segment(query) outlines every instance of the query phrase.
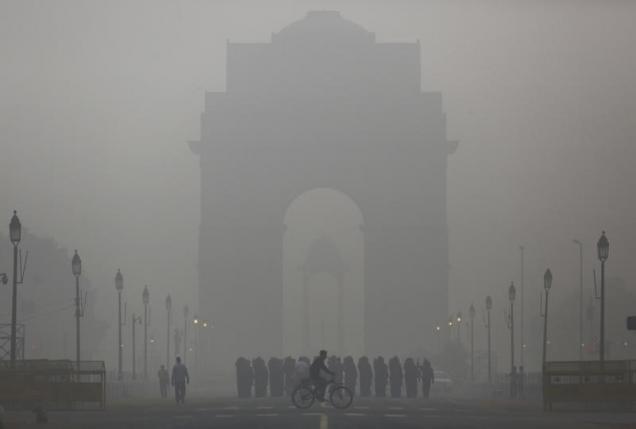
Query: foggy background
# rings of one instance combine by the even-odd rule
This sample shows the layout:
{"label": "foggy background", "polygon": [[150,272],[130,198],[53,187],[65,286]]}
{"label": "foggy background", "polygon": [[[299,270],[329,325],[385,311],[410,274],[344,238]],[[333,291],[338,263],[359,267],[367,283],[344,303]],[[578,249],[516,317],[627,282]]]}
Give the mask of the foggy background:
{"label": "foggy background", "polygon": [[[23,224],[32,234],[53,239],[64,249],[80,249],[85,276],[91,280],[95,317],[112,325],[93,358],[107,358],[114,365],[116,324],[114,274],[121,267],[129,306],[140,312],[143,285],[150,285],[154,324],[162,324],[165,294],[172,293],[177,317],[185,303],[194,308],[197,285],[196,263],[199,220],[200,176],[198,160],[185,143],[198,139],[205,92],[225,90],[226,41],[267,42],[274,33],[312,10],[339,10],[342,16],[375,33],[378,42],[421,41],[423,91],[442,91],[450,139],[461,142],[456,153],[448,157],[448,220],[450,235],[450,312],[463,311],[474,301],[480,319],[485,295],[494,296],[493,325],[500,337],[495,343],[502,360],[507,354],[503,310],[510,281],[519,282],[519,244],[526,247],[526,333],[538,321],[543,272],[550,265],[555,277],[551,296],[555,317],[576,329],[578,321],[578,250],[571,240],[577,238],[584,242],[586,306],[592,291],[592,268],[596,266],[595,243],[604,228],[611,243],[607,276],[620,277],[626,290],[635,294],[636,214],[634,199],[636,140],[636,32],[633,27],[636,4],[626,1],[246,1],[0,1],[0,213],[5,219],[1,232],[6,235],[12,209],[17,208]],[[559,349],[558,359],[577,357],[578,329],[561,339],[573,343]],[[9,322],[8,286],[2,293],[0,317]],[[69,262],[67,285],[56,284],[60,294],[74,295]],[[9,257],[0,258],[0,272],[11,270]],[[615,332],[622,330],[624,312],[616,315]]]}

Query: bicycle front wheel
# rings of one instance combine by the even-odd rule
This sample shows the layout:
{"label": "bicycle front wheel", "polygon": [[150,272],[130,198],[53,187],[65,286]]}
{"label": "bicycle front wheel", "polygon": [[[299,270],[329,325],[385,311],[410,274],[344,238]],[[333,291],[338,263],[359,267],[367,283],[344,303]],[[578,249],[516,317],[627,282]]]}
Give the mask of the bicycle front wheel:
{"label": "bicycle front wheel", "polygon": [[309,386],[301,385],[296,388],[292,394],[292,401],[297,408],[304,409],[310,408],[313,404],[315,400],[315,396],[313,391]]}
{"label": "bicycle front wheel", "polygon": [[333,389],[330,395],[330,401],[334,408],[340,409],[344,409],[348,408],[351,404],[353,400],[353,394],[351,390],[345,386],[340,385]]}

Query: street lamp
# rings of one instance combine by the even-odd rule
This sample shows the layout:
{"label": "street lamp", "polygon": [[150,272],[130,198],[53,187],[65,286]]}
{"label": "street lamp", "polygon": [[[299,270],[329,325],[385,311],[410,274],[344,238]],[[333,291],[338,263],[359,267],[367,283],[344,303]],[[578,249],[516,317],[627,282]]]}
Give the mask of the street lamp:
{"label": "street lamp", "polygon": [[542,364],[543,372],[545,372],[545,367],[547,352],[547,337],[548,315],[548,303],[549,291],[551,287],[553,277],[550,269],[549,268],[545,271],[544,278],[545,300],[545,305],[543,313],[544,321],[543,345]]}
{"label": "street lamp", "polygon": [[123,375],[123,354],[122,331],[122,293],[124,284],[123,276],[119,268],[115,277],[115,284],[118,295],[118,379],[122,381]]}
{"label": "street lamp", "polygon": [[14,368],[17,354],[16,342],[17,332],[17,295],[18,273],[18,246],[21,239],[21,223],[17,215],[15,209],[10,222],[10,240],[13,245],[13,274],[12,297],[12,307],[11,330],[10,353],[11,366]]}
{"label": "street lamp", "polygon": [[189,317],[189,309],[188,305],[184,305],[184,325],[183,346],[183,361],[184,365],[186,363],[187,349],[187,337],[188,333]]}
{"label": "street lamp", "polygon": [[583,285],[583,245],[581,241],[577,239],[574,239],[573,242],[578,246],[579,250],[579,360],[583,361],[583,345],[584,341],[583,336]]}
{"label": "street lamp", "polygon": [[604,230],[597,243],[598,258],[601,263],[601,288],[600,321],[600,355],[601,368],[603,364],[605,356],[605,334],[604,329],[605,285],[605,263],[609,255],[609,242],[605,234]]}
{"label": "street lamp", "polygon": [[171,317],[172,299],[169,294],[166,298],[165,303],[167,315],[167,323],[166,346],[166,367],[170,366],[170,333]]}
{"label": "street lamp", "polygon": [[456,317],[457,325],[457,338],[458,344],[462,345],[461,344],[460,327],[461,329],[462,316],[461,312],[458,312]]}
{"label": "street lamp", "polygon": [[515,393],[514,388],[514,384],[516,380],[514,380],[514,303],[516,295],[516,289],[512,281],[508,290],[508,295],[510,303],[509,330],[510,328],[510,340],[511,350],[510,355],[511,359],[510,372],[510,395],[512,399]]}
{"label": "street lamp", "polygon": [[492,298],[488,295],[485,302],[486,306],[487,319],[486,324],[487,330],[487,343],[488,365],[488,380],[490,384],[492,381],[492,377],[491,370],[492,372],[491,355],[491,320]]}
{"label": "street lamp", "polygon": [[135,380],[136,378],[136,324],[141,324],[142,322],[141,316],[136,316],[133,312],[132,317],[132,379]]}
{"label": "street lamp", "polygon": [[148,342],[147,330],[148,326],[148,316],[149,294],[149,290],[146,284],[142,293],[142,298],[144,306],[144,322],[143,320],[144,326],[144,379],[147,380],[148,378],[148,368],[147,370],[148,360],[147,350]]}
{"label": "street lamp", "polygon": [[435,330],[437,339],[438,353],[441,353],[442,349],[441,344],[441,336],[440,338],[441,331],[441,327],[438,325],[436,325]]}
{"label": "street lamp", "polygon": [[77,369],[79,372],[80,364],[80,327],[81,307],[79,283],[79,278],[81,274],[82,270],[82,262],[76,249],[71,262],[72,272],[75,277],[76,283],[75,311],[76,325],[76,361]]}
{"label": "street lamp", "polygon": [[471,361],[471,381],[474,382],[474,328],[475,308],[472,302],[469,308],[470,324],[470,339]]}

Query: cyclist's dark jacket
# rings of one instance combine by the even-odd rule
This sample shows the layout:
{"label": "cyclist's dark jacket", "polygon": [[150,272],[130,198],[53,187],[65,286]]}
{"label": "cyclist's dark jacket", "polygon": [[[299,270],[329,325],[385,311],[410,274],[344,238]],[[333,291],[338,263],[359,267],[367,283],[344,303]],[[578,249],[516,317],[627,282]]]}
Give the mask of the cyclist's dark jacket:
{"label": "cyclist's dark jacket", "polygon": [[320,372],[323,371],[327,372],[329,374],[333,375],[333,372],[328,369],[325,364],[325,360],[320,357],[316,357],[311,365],[309,370],[309,374],[311,379],[316,379],[320,378]]}

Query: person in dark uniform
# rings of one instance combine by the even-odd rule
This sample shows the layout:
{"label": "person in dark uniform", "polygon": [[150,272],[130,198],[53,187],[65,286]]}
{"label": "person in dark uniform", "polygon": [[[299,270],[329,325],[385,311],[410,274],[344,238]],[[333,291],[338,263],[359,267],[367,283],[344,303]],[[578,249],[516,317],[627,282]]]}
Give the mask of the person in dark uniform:
{"label": "person in dark uniform", "polygon": [[243,357],[239,357],[235,363],[236,372],[237,394],[239,398],[243,398],[247,396],[245,396],[245,371],[244,367],[245,365],[245,360]]}
{"label": "person in dark uniform", "polygon": [[265,397],[267,393],[268,377],[268,371],[264,361],[261,357],[257,357],[252,363],[254,371],[254,389],[255,397]]}
{"label": "person in dark uniform", "polygon": [[402,389],[403,377],[403,373],[401,364],[398,357],[395,356],[389,360],[389,367],[390,389],[392,398],[400,398]]}
{"label": "person in dark uniform", "polygon": [[273,357],[268,360],[269,377],[270,393],[272,397],[280,397],[283,395],[284,385],[283,360]]}
{"label": "person in dark uniform", "polygon": [[360,381],[360,397],[368,397],[371,395],[372,373],[372,369],[368,359],[365,355],[359,359],[358,364],[358,370]]}
{"label": "person in dark uniform", "polygon": [[407,398],[416,398],[417,396],[418,369],[414,362],[412,358],[407,358],[404,363],[404,378],[406,394]]}
{"label": "person in dark uniform", "polygon": [[309,374],[310,378],[316,387],[317,399],[322,402],[323,400],[324,402],[325,390],[328,381],[322,376],[323,371],[335,378],[335,373],[324,364],[327,359],[327,354],[326,350],[321,350],[318,356],[314,360],[309,369]]}
{"label": "person in dark uniform", "polygon": [[351,356],[347,356],[343,361],[344,377],[344,382],[345,386],[349,388],[354,396],[355,396],[356,389],[358,376],[357,368],[353,359]]}
{"label": "person in dark uniform", "polygon": [[295,372],[296,360],[289,356],[284,359],[282,370],[284,374],[284,378],[285,390],[288,395],[291,395],[295,387],[294,383],[295,377]]}
{"label": "person in dark uniform", "polygon": [[434,372],[430,362],[426,359],[424,359],[421,367],[420,368],[420,375],[422,382],[422,391],[424,399],[428,399],[429,397],[431,385],[434,381]]}
{"label": "person in dark uniform", "polygon": [[376,397],[386,397],[386,389],[388,378],[388,369],[383,357],[378,357],[374,360],[375,386],[375,391]]}

